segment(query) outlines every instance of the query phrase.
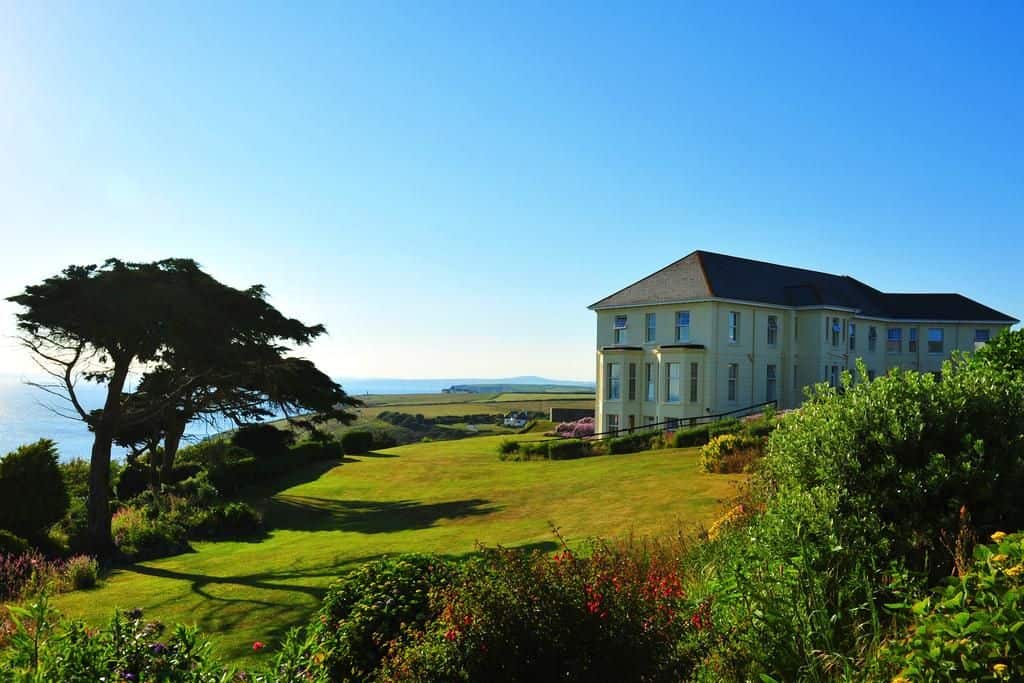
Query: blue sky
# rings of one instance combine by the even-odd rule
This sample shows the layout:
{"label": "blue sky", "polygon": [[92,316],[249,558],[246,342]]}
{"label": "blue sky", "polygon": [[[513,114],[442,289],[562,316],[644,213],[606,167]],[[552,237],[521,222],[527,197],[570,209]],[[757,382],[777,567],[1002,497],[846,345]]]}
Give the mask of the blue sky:
{"label": "blue sky", "polygon": [[[284,312],[327,325],[330,335],[305,353],[335,375],[411,377],[534,374],[585,380],[594,376],[594,317],[586,305],[697,248],[852,275],[888,291],[957,291],[1024,318],[1024,290],[1019,285],[1024,243],[1024,70],[1024,4],[893,6],[879,3],[643,5],[464,3],[269,4],[199,3],[50,4],[29,2],[0,5],[0,250],[0,291],[7,296],[71,263],[188,255],[231,284],[264,283]],[[0,371],[27,372],[27,359],[11,344],[13,306],[0,305]]]}

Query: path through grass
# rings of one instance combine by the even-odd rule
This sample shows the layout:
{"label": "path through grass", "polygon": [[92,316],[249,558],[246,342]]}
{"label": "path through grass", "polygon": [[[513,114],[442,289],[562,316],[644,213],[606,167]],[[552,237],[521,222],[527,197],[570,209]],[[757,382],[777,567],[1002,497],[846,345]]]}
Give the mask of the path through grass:
{"label": "path through grass", "polygon": [[107,619],[115,608],[142,607],[148,616],[167,622],[195,623],[213,637],[221,654],[241,664],[253,664],[253,640],[276,641],[288,628],[303,623],[316,608],[326,586],[340,574],[359,563],[386,555],[415,551],[460,556],[473,551],[476,543],[555,549],[549,522],[558,525],[566,538],[577,541],[592,536],[663,533],[713,520],[742,477],[700,473],[693,448],[555,462],[500,462],[495,447],[502,437],[483,437],[464,440],[410,445],[350,459],[305,483],[288,488],[266,502],[266,517],[275,530],[261,542],[198,543],[195,552],[114,571],[101,588],[59,596],[56,604],[64,613],[97,622]]}

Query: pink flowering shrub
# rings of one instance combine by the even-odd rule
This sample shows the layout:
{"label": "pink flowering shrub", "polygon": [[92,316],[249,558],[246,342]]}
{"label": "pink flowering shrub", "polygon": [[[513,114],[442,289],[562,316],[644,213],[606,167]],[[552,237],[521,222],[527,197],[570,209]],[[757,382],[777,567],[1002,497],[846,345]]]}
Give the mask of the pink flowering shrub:
{"label": "pink flowering shrub", "polygon": [[594,418],[590,417],[586,417],[573,422],[563,422],[558,425],[555,430],[556,434],[563,437],[580,438],[584,438],[593,436],[595,432],[595,427]]}

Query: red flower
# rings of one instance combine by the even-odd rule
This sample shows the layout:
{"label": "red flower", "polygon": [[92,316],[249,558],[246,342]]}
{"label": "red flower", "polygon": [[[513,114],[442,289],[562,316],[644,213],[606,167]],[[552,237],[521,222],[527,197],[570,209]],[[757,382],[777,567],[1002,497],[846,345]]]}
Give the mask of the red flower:
{"label": "red flower", "polygon": [[264,649],[265,645],[266,644],[261,641],[257,641],[259,640],[253,642],[252,647],[253,650],[258,652]]}
{"label": "red flower", "polygon": [[445,638],[450,641],[455,641],[458,635],[457,630],[453,629],[449,629],[445,634]]}

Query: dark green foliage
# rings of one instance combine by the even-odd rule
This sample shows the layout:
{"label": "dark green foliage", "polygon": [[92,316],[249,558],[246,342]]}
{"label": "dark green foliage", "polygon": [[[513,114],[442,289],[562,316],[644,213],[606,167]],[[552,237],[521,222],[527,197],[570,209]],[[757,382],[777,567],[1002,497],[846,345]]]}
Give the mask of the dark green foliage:
{"label": "dark green foliage", "polygon": [[621,454],[638,452],[650,449],[655,439],[659,436],[660,432],[652,431],[645,431],[626,435],[613,438],[606,441],[609,454]]}
{"label": "dark green foliage", "polygon": [[0,529],[0,555],[15,555],[27,552],[31,547],[29,543],[24,539],[11,532],[4,529]]}
{"label": "dark green foliage", "polygon": [[279,429],[271,424],[255,424],[242,426],[231,435],[231,442],[234,446],[245,449],[258,459],[273,458],[284,454],[295,441],[295,435],[292,431]]}
{"label": "dark green foliage", "polygon": [[199,466],[207,475],[211,484],[220,492],[229,496],[236,496],[242,488],[256,481],[256,459],[248,450],[235,446],[223,439],[208,439],[181,451],[178,459],[180,464],[193,464]]}
{"label": "dark green foliage", "polygon": [[976,351],[974,355],[977,361],[1001,370],[1013,373],[1024,373],[1024,329],[1005,330]]}
{"label": "dark green foliage", "polygon": [[896,680],[894,676],[914,681],[1019,680],[1024,670],[1024,647],[1021,630],[1024,621],[1024,534],[999,534],[995,544],[976,547],[973,564],[963,576],[947,578],[933,594],[913,603],[892,606],[906,614],[910,621],[904,638],[894,638],[881,650],[873,677],[877,680]]}
{"label": "dark green foliage", "polygon": [[328,441],[309,441],[294,445],[290,448],[291,456],[296,459],[305,463],[323,460],[334,460],[341,459],[343,455],[341,444],[336,440]]}
{"label": "dark green foliage", "polygon": [[767,419],[760,419],[747,422],[744,423],[742,432],[747,435],[760,438],[769,436],[775,429],[778,425],[778,420],[773,418]]}
{"label": "dark green foliage", "polygon": [[708,425],[699,425],[694,427],[684,428],[676,430],[672,438],[672,445],[676,448],[684,448],[688,447],[701,446],[707,443],[709,439],[708,430]]}
{"label": "dark green foliage", "polygon": [[733,418],[727,418],[713,422],[708,425],[708,434],[710,438],[723,434],[729,434],[736,433],[742,430],[744,425],[739,419]]}
{"label": "dark green foliage", "polygon": [[231,502],[198,511],[188,532],[189,538],[217,540],[230,539],[242,539],[256,537],[263,535],[264,531],[262,516],[249,504],[242,502]]}
{"label": "dark green foliage", "polygon": [[348,455],[354,455],[369,452],[373,447],[373,434],[368,431],[362,430],[352,430],[343,434],[340,440],[343,452]]}
{"label": "dark green foliage", "polygon": [[43,538],[50,527],[64,517],[70,502],[63,476],[59,467],[56,446],[52,440],[43,439],[32,444],[24,445],[0,459],[0,527],[23,537],[36,540]]}
{"label": "dark green foliage", "polygon": [[419,555],[404,555],[395,558],[366,563],[331,586],[309,629],[319,651],[329,653],[321,663],[307,662],[306,674],[328,674],[331,681],[356,683],[367,680],[385,655],[390,641],[402,642],[411,631],[423,628],[428,621],[437,616],[430,607],[430,591],[448,585],[454,569],[447,562],[435,557]]}
{"label": "dark green foliage", "polygon": [[511,439],[503,439],[499,444],[498,451],[500,455],[508,455],[518,453],[520,449],[520,443]]}
{"label": "dark green foliage", "polygon": [[47,600],[43,597],[25,608],[13,607],[12,611],[17,622],[8,647],[0,652],[0,677],[9,681],[53,681],[70,682],[115,681],[211,683],[232,680],[244,683],[254,680],[248,676],[232,678],[232,673],[213,659],[211,645],[199,636],[195,627],[178,626],[168,634],[161,623],[144,621],[139,610],[118,614],[102,629],[94,630],[82,622],[62,620],[49,608]]}
{"label": "dark green foliage", "polygon": [[590,442],[579,439],[557,439],[546,442],[549,460],[565,460],[586,457],[592,454]]}
{"label": "dark green foliage", "polygon": [[136,562],[179,554],[188,550],[187,530],[182,524],[151,512],[130,507],[123,508],[113,515],[112,532],[118,556],[125,562]]}

